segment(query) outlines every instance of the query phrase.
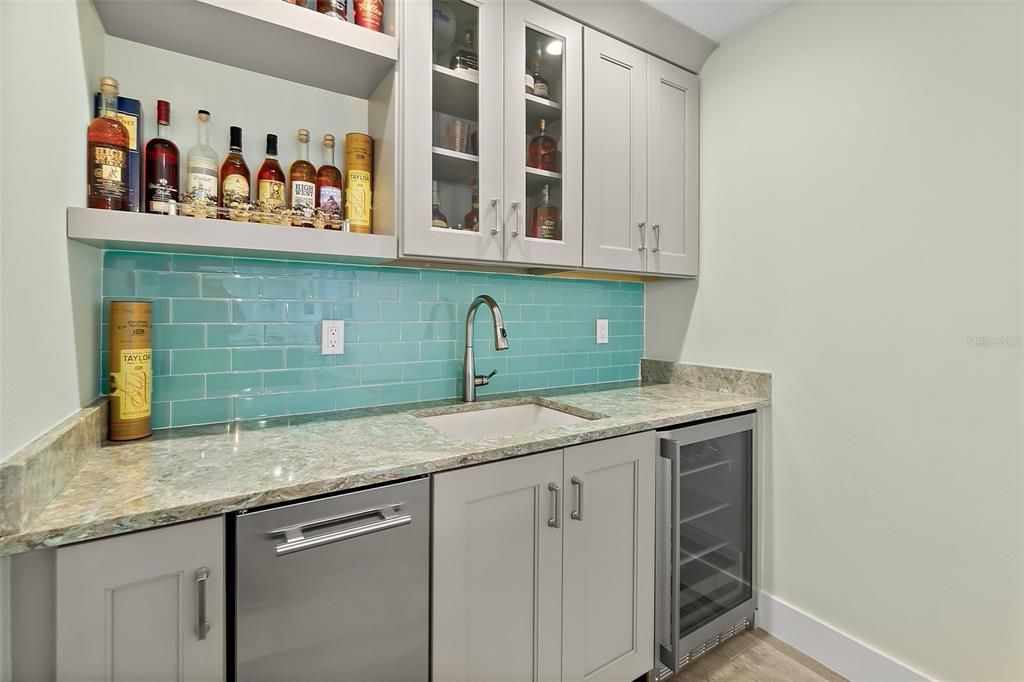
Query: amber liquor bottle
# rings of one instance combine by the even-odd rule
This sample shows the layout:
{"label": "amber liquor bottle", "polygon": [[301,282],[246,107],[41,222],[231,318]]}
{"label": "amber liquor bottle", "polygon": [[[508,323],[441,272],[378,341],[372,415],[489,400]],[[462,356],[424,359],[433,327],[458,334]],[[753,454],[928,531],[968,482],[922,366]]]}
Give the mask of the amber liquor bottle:
{"label": "amber liquor bottle", "polygon": [[347,21],[347,5],[346,0],[317,0],[316,5],[318,12],[326,15],[335,17],[343,21]]}
{"label": "amber liquor bottle", "polygon": [[557,206],[552,205],[550,201],[550,185],[544,185],[542,192],[542,203],[535,207],[530,228],[526,236],[533,238],[555,240],[561,240],[561,231],[560,212]]}
{"label": "amber liquor bottle", "polygon": [[324,134],[323,142],[325,163],[318,169],[316,179],[316,207],[321,209],[329,220],[337,221],[341,220],[342,202],[342,173],[335,165],[335,137],[331,134]]}
{"label": "amber liquor bottle", "polygon": [[298,129],[299,155],[289,168],[289,186],[290,208],[293,212],[292,225],[306,227],[313,227],[312,216],[315,206],[317,172],[315,168],[308,160],[309,131],[305,129]]}
{"label": "amber liquor bottle", "polygon": [[472,187],[471,202],[471,206],[470,210],[464,217],[462,229],[466,231],[479,232],[479,199],[478,188],[475,180]]}
{"label": "amber liquor bottle", "polygon": [[117,118],[118,84],[114,78],[103,77],[100,82],[100,115],[91,122],[87,131],[87,207],[114,210],[128,210],[128,157],[129,139],[127,129]]}
{"label": "amber liquor bottle", "polygon": [[[257,203],[260,211],[267,214],[279,213],[286,205],[285,175],[277,159],[278,147],[278,140],[276,134],[268,134],[266,140],[266,156],[258,172],[257,179]],[[278,222],[271,215],[264,215],[261,221],[271,223]]]}
{"label": "amber liquor bottle", "polygon": [[558,172],[558,155],[557,142],[551,137],[546,134],[546,122],[544,118],[539,118],[538,131],[534,138],[529,143],[527,153],[527,166],[545,171]]}
{"label": "amber liquor bottle", "polygon": [[233,220],[247,221],[250,198],[250,181],[251,175],[242,153],[242,129],[233,125],[230,129],[229,151],[221,165],[220,172],[220,192],[219,197],[221,206],[230,209],[228,217]]}
{"label": "amber liquor bottle", "polygon": [[170,111],[169,101],[157,100],[157,136],[146,143],[145,151],[145,211],[149,213],[169,214],[178,212],[173,208],[178,199],[179,189],[179,150],[173,142],[166,138],[169,125]]}

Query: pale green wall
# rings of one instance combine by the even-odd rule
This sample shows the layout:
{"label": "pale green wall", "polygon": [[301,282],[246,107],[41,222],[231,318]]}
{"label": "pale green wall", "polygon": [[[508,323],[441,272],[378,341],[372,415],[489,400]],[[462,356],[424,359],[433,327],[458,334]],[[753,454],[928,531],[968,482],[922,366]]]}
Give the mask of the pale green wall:
{"label": "pale green wall", "polygon": [[[764,590],[931,676],[953,680],[1024,680],[1024,592],[1022,456],[1022,161],[1024,120],[1021,3],[817,2],[796,5],[729,39],[711,57],[703,70],[701,281],[648,286],[647,355],[658,358],[772,370],[775,374],[771,442],[767,455]],[[971,347],[978,337],[992,336],[993,347]]]}

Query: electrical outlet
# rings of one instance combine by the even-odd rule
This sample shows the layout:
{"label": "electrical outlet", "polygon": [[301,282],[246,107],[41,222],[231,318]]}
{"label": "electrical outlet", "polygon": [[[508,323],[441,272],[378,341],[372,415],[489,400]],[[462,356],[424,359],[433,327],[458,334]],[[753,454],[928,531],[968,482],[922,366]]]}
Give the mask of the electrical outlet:
{"label": "electrical outlet", "polygon": [[322,345],[322,355],[344,354],[344,321],[334,321],[324,320],[322,323],[322,331],[321,335]]}
{"label": "electrical outlet", "polygon": [[596,319],[596,343],[601,344],[607,344],[609,341],[609,325],[607,319]]}

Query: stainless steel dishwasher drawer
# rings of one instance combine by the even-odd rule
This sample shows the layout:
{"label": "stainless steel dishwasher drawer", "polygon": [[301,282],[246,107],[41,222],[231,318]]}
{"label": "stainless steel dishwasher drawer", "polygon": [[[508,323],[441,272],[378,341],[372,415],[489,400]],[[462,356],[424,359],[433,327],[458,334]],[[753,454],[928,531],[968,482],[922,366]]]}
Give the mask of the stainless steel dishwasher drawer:
{"label": "stainless steel dishwasher drawer", "polygon": [[347,682],[427,682],[429,673],[429,481],[421,479],[236,516],[236,680],[337,680]]}

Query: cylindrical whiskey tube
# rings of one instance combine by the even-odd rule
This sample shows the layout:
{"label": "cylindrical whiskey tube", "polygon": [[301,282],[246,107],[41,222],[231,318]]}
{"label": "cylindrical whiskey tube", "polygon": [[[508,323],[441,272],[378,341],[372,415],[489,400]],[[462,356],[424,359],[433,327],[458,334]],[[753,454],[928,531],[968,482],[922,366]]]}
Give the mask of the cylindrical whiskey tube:
{"label": "cylindrical whiskey tube", "polygon": [[383,5],[382,0],[355,0],[355,23],[360,26],[368,28],[372,30],[380,32],[382,28]]}
{"label": "cylindrical whiskey tube", "polygon": [[151,432],[152,362],[151,324],[152,308],[151,302],[135,301],[111,301],[109,305],[109,348],[108,363],[110,375],[109,438],[113,441],[132,440],[149,436]]}
{"label": "cylindrical whiskey tube", "polygon": [[373,137],[359,133],[347,133],[345,140],[345,216],[349,223],[350,231],[358,233],[371,233],[373,145]]}

